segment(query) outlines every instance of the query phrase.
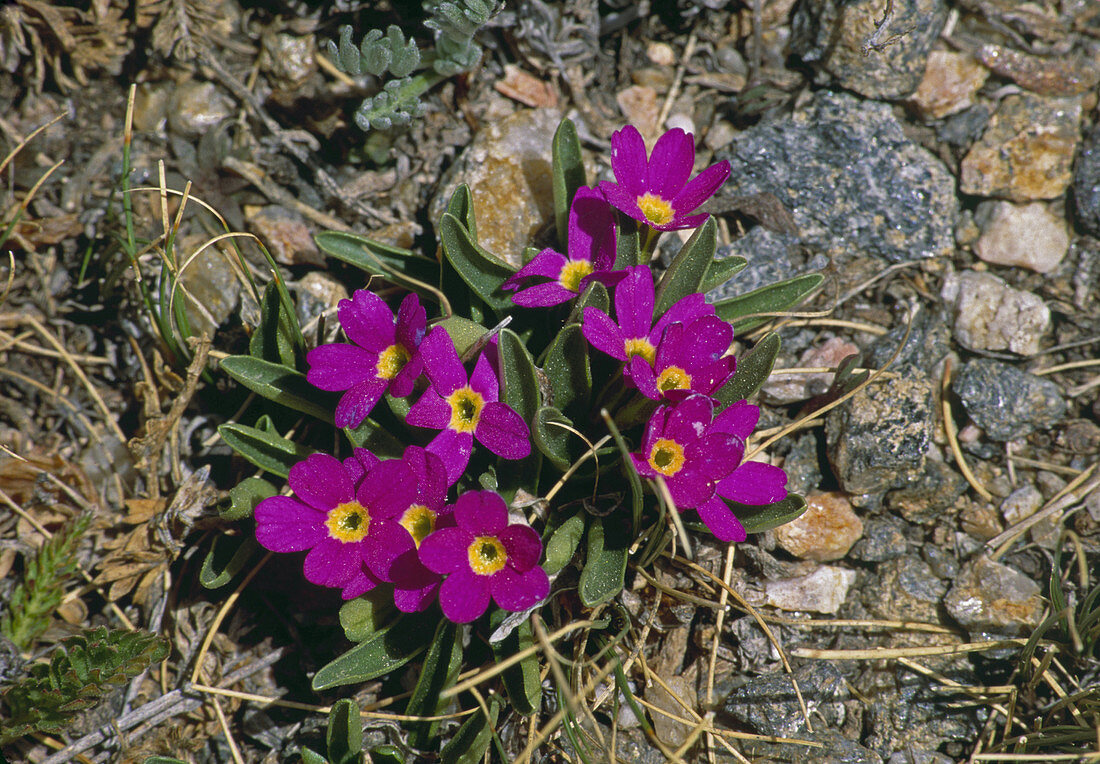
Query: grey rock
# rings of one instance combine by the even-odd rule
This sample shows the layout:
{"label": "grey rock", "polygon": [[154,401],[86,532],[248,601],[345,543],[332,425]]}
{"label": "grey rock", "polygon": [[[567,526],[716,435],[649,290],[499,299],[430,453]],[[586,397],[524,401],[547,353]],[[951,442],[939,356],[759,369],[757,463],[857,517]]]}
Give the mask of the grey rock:
{"label": "grey rock", "polygon": [[899,751],[894,753],[886,760],[887,764],[953,764],[954,760],[947,756],[938,752],[933,751],[908,749],[905,751]]}
{"label": "grey rock", "polygon": [[182,272],[181,281],[189,297],[185,298],[183,292],[177,293],[176,299],[185,301],[185,309],[192,328],[196,334],[207,333],[213,336],[216,329],[230,317],[237,305],[241,290],[241,284],[230,258],[234,256],[216,244],[198,251],[209,239],[203,234],[188,234],[179,243],[179,252],[183,253],[186,264]]}
{"label": "grey rock", "polygon": [[975,423],[979,425],[992,440],[1007,441],[1019,439],[1037,430],[1049,428],[1064,418],[1067,408],[1059,387],[1052,381],[1020,370],[1008,364],[990,359],[973,359],[962,368],[952,382],[952,388]]}
{"label": "grey rock", "polygon": [[806,433],[794,440],[789,452],[785,455],[784,469],[788,476],[787,488],[790,492],[804,495],[818,487],[822,479],[821,465],[819,452],[818,439],[813,433]]}
{"label": "grey rock", "polygon": [[[954,698],[933,691],[928,679],[914,677],[908,673],[901,677],[896,692],[874,692],[875,702],[868,707],[863,723],[871,730],[863,742],[869,747],[886,756],[897,751],[918,750],[933,751],[945,743],[955,741],[972,742],[977,735],[978,725],[974,709],[958,709]],[[970,684],[974,677],[952,676],[957,681]]]}
{"label": "grey rock", "polygon": [[205,134],[214,128],[217,124],[231,116],[233,112],[233,103],[213,83],[190,80],[177,86],[173,92],[168,113],[168,122],[171,128],[178,133],[189,136]]}
{"label": "grey rock", "polygon": [[1046,203],[1036,202],[1021,205],[999,200],[979,203],[975,217],[983,232],[973,248],[980,259],[993,264],[1028,268],[1039,273],[1050,273],[1059,266],[1069,247],[1069,237],[1064,214],[1055,214]]}
{"label": "grey rock", "polygon": [[878,567],[876,573],[876,586],[865,589],[862,593],[865,599],[864,604],[875,617],[887,620],[903,620],[938,623],[938,606],[947,591],[947,584],[938,578],[924,560],[912,554],[905,554],[896,559],[883,562]]}
{"label": "grey rock", "polygon": [[718,248],[717,259],[735,256],[744,257],[748,262],[747,266],[723,284],[711,290],[707,296],[709,302],[747,293],[761,287],[800,275],[821,270],[828,265],[828,259],[820,253],[811,256],[806,253],[797,235],[774,231],[760,224],[750,229],[744,236],[729,244]]}
{"label": "grey rock", "polygon": [[841,731],[829,728],[816,729],[813,733],[804,732],[799,734],[799,739],[820,743],[822,748],[807,749],[805,745],[783,744],[754,744],[746,749],[746,753],[753,761],[796,762],[806,761],[809,754],[815,764],[882,764],[883,760],[879,754],[846,737]]}
{"label": "grey rock", "polygon": [[[779,736],[799,735],[805,728],[805,721],[792,685],[792,677],[781,671],[754,678],[730,693],[723,702],[723,709],[742,723],[749,725],[759,734]],[[796,668],[793,677],[797,682],[811,714],[818,713],[834,726],[844,712],[843,703],[849,695],[843,676],[833,664],[825,662],[812,662]]]}
{"label": "grey rock", "polygon": [[1040,622],[1044,608],[1040,587],[1035,581],[1017,570],[982,556],[967,561],[953,586],[944,599],[945,606],[953,618],[970,633],[973,640],[992,635],[1020,636],[1026,634]]}
{"label": "grey rock", "polygon": [[866,562],[881,562],[898,558],[906,553],[908,544],[906,533],[907,524],[903,520],[892,515],[884,515],[865,519],[863,536],[849,552],[849,557]]}
{"label": "grey rock", "polygon": [[945,142],[953,146],[960,148],[969,146],[979,137],[991,118],[993,112],[992,107],[983,102],[944,120],[938,132],[938,137]]}
{"label": "grey rock", "polygon": [[[931,375],[933,367],[948,354],[950,337],[943,312],[921,310],[913,320],[908,339],[894,360],[891,370],[901,370],[908,365]],[[908,324],[902,323],[875,341],[865,352],[866,366],[873,368],[881,368],[890,360],[905,336]]]}
{"label": "grey rock", "polygon": [[1100,125],[1096,125],[1086,136],[1080,148],[1073,171],[1072,182],[1072,195],[1077,224],[1093,235],[1100,237]]}
{"label": "grey rock", "polygon": [[862,253],[897,263],[952,253],[953,233],[957,209],[954,180],[939,160],[907,138],[889,106],[826,90],[785,120],[760,124],[746,131],[725,150],[716,153],[716,158],[731,161],[731,175],[714,205],[732,207],[734,199],[770,192],[792,215],[802,243],[843,264]]}
{"label": "grey rock", "polygon": [[1005,281],[990,273],[965,270],[949,274],[944,280],[940,295],[952,314],[955,339],[967,349],[982,351],[995,351],[1006,350],[1021,355],[1030,355],[1039,351],[1042,339],[1051,326],[1050,311],[1041,298],[1032,293],[1012,288]]}
{"label": "grey rock", "polygon": [[870,98],[902,98],[914,92],[920,83],[929,53],[945,22],[947,11],[944,0],[895,0],[892,5],[893,13],[884,23],[884,4],[879,0],[815,0],[798,3],[792,18],[791,51],[817,67],[819,80],[824,82],[835,79],[840,85]]}
{"label": "grey rock", "polygon": [[923,472],[932,429],[933,391],[931,382],[921,374],[914,374],[884,383],[874,383],[857,392],[847,403],[830,412],[826,420],[827,455],[842,488],[852,494],[871,494],[902,486]]}
{"label": "grey rock", "polygon": [[925,544],[921,549],[921,555],[928,564],[933,573],[940,578],[949,581],[954,579],[958,573],[959,567],[959,561],[951,551],[942,548],[933,544]]}
{"label": "grey rock", "polygon": [[296,313],[308,340],[312,335],[310,331],[311,325],[326,311],[333,311],[327,318],[327,327],[332,331],[338,324],[338,320],[334,312],[340,301],[349,297],[347,288],[333,276],[321,271],[312,271],[300,279],[294,287],[296,296]]}
{"label": "grey rock", "polygon": [[967,483],[960,473],[952,466],[939,459],[927,458],[923,471],[902,488],[890,492],[886,497],[886,504],[908,521],[920,524],[928,524],[940,521],[944,513],[967,488]]}

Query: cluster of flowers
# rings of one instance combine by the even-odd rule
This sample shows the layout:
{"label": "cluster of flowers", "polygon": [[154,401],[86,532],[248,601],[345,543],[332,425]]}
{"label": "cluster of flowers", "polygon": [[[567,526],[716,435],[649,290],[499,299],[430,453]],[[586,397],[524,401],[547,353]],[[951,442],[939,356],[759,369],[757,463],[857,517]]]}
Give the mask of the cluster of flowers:
{"label": "cluster of flowers", "polygon": [[[309,550],[303,570],[312,583],[341,588],[347,600],[385,583],[393,584],[395,606],[406,612],[424,610],[437,596],[446,618],[467,623],[483,615],[491,599],[503,610],[524,611],[549,596],[549,577],[539,565],[543,550],[539,535],[521,519],[511,519],[503,498],[490,491],[468,491],[448,505],[446,495],[466,471],[475,440],[501,458],[522,459],[532,452],[528,424],[499,398],[496,351],[491,343],[481,350],[469,375],[449,335],[440,325],[428,329],[426,313],[415,294],[407,295],[395,316],[377,295],[361,290],[339,305],[338,317],[350,344],[323,345],[309,352],[307,380],[322,390],[344,391],[334,416],[340,427],[357,427],[383,396],[409,397],[423,373],[429,385],[405,416],[407,424],[441,431],[426,447],[409,446],[401,459],[381,460],[363,448],[344,461],[318,453],[291,468],[288,481],[296,497],[268,497],[255,508],[258,541],[279,553]],[[732,329],[698,293],[685,296],[656,318],[653,274],[645,264],[616,270],[616,208],[652,233],[697,227],[707,216],[692,214],[729,176],[728,162],[713,165],[688,182],[694,162],[694,138],[677,128],[662,135],[648,157],[640,133],[629,125],[613,135],[611,160],[616,182],[577,190],[569,214],[567,255],[546,248],[502,285],[518,306],[538,309],[574,300],[594,279],[614,290],[615,319],[591,306],[583,311],[582,333],[592,347],[622,362],[623,381],[659,403],[631,460],[640,474],[665,483],[677,510],[693,509],[719,540],[742,541],[746,534],[725,500],[766,505],[786,497],[786,474],[777,467],[743,460],[746,440],[759,418],[759,409],[742,401],[723,409],[711,395],[733,375]]]}

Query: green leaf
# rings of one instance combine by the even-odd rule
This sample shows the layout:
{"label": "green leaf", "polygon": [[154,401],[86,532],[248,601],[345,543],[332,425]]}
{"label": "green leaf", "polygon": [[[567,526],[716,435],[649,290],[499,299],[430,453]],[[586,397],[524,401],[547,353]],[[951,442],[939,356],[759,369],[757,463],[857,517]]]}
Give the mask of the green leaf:
{"label": "green leaf", "polygon": [[587,402],[591,394],[592,384],[591,370],[588,353],[588,345],[579,323],[572,323],[562,328],[552,342],[544,360],[543,371],[549,381],[553,406],[563,411],[575,403],[580,404]]}
{"label": "green leaf", "polygon": [[440,753],[441,764],[480,764],[492,740],[493,733],[499,714],[501,704],[498,696],[492,696],[488,701],[489,713],[488,717],[483,713],[476,713],[464,722],[452,739],[444,746]]}
{"label": "green leaf", "polygon": [[606,286],[600,282],[594,281],[589,284],[576,302],[565,325],[582,323],[584,307],[593,307],[606,314],[610,314],[610,298]]}
{"label": "green leaf", "polygon": [[566,117],[559,125],[552,140],[552,179],[556,230],[559,243],[563,250],[567,247],[569,210],[576,191],[587,184],[580,143],[574,123]]}
{"label": "green leaf", "polygon": [[220,362],[220,368],[232,378],[259,395],[287,407],[331,424],[335,405],[335,396],[320,390],[308,382],[305,375],[285,365],[246,355],[224,357]]}
{"label": "green leaf", "polygon": [[405,446],[390,432],[373,419],[367,418],[355,428],[344,428],[344,433],[354,447],[366,448],[377,456],[382,457],[400,458],[403,454]]}
{"label": "green leaf", "polygon": [[144,760],[144,764],[188,764],[185,761],[167,756],[149,756]]}
{"label": "green leaf", "polygon": [[299,445],[287,439],[258,427],[251,427],[235,423],[227,423],[219,426],[218,431],[223,440],[239,454],[253,464],[275,475],[286,478],[292,466],[313,453],[313,449]]}
{"label": "green leaf", "polygon": [[707,292],[727,282],[731,277],[745,268],[749,262],[739,255],[712,260],[708,267],[698,291]]}
{"label": "green leaf", "polygon": [[464,357],[484,339],[488,331],[485,327],[478,323],[458,316],[452,316],[438,322],[432,326],[441,326],[446,330],[451,339],[460,358]]}
{"label": "green leaf", "polygon": [[363,760],[362,751],[363,736],[362,721],[358,705],[352,699],[342,699],[335,702],[331,708],[326,736],[328,759],[331,764],[357,764]]}
{"label": "green leaf", "polygon": [[[439,713],[447,701],[440,700],[441,693],[454,684],[460,669],[462,660],[462,641],[458,636],[457,625],[443,618],[435,631],[435,637],[426,655],[416,684],[405,711],[406,715],[417,716],[433,716]],[[408,725],[409,743],[413,748],[426,749],[436,735],[439,725],[438,721],[426,722],[413,722]]]}
{"label": "green leaf", "polygon": [[621,270],[628,267],[641,264],[642,257],[640,235],[638,222],[623,214],[619,214],[619,227],[617,237],[617,252],[613,270]]}
{"label": "green leaf", "polygon": [[276,495],[279,491],[271,483],[258,477],[247,477],[230,490],[230,502],[229,507],[220,511],[220,515],[223,520],[234,521],[252,517],[256,505],[264,499]]}
{"label": "green leaf", "polygon": [[384,744],[373,747],[370,751],[370,764],[406,764],[407,758],[404,752],[396,746],[391,744]]}
{"label": "green leaf", "polygon": [[315,675],[312,682],[312,689],[319,691],[339,686],[365,682],[388,673],[404,665],[427,647],[433,633],[431,628],[438,619],[438,614],[428,613],[408,614],[377,632],[374,636],[358,645],[321,668]]}
{"label": "green leaf", "polygon": [[[536,712],[541,705],[541,682],[537,657],[537,653],[532,653],[517,664],[511,666],[503,672],[502,678],[513,710],[522,715],[530,715]],[[500,662],[534,645],[535,641],[530,619],[526,619],[502,640],[491,644],[495,659]],[[496,630],[511,613],[494,608],[490,615],[490,633]]]}
{"label": "green leaf", "polygon": [[503,312],[512,308],[511,298],[500,290],[501,284],[515,272],[505,262],[479,246],[473,236],[455,216],[445,212],[440,224],[440,236],[445,256],[465,283],[493,310]]}
{"label": "green leaf", "polygon": [[722,300],[714,304],[717,315],[733,324],[735,332],[742,333],[769,320],[770,316],[755,316],[755,314],[767,314],[786,311],[792,308],[820,286],[824,279],[822,274],[814,273],[800,276],[760,288],[743,295]]}
{"label": "green leaf", "polygon": [[280,284],[277,279],[267,283],[260,306],[261,319],[260,324],[250,339],[249,352],[253,357],[282,365],[291,369],[297,368],[298,360],[303,359],[305,355],[304,344],[299,344],[301,336],[296,317],[292,311],[288,311],[279,288]]}
{"label": "green leaf", "polygon": [[552,423],[562,424],[572,427],[572,422],[555,407],[543,406],[537,411],[532,429],[532,438],[538,451],[548,458],[553,465],[563,472],[568,469],[574,460],[569,448],[571,440],[575,436],[569,431]]}
{"label": "green leaf", "polygon": [[746,505],[724,499],[747,533],[760,533],[780,526],[792,521],[802,515],[806,509],[805,499],[801,495],[790,493],[785,499],[766,505]]}
{"label": "green leaf", "polygon": [[303,747],[299,750],[304,764],[329,764],[325,757],[306,747]]}
{"label": "green leaf", "polygon": [[376,589],[360,597],[344,602],[339,611],[339,620],[348,640],[354,642],[363,642],[369,639],[394,619],[395,609],[392,599]]}
{"label": "green leaf", "polygon": [[747,399],[756,393],[767,380],[773,368],[780,348],[781,340],[777,333],[771,331],[738,360],[734,376],[714,393],[714,397],[723,404],[723,408],[743,399]]}
{"label": "green leaf", "polygon": [[587,558],[580,577],[578,592],[584,606],[590,607],[607,602],[619,593],[623,587],[630,539],[621,522],[609,517],[593,517],[588,529]]}
{"label": "green leaf", "polygon": [[559,572],[572,561],[583,535],[585,522],[583,515],[579,512],[566,519],[552,534],[546,545],[544,569],[550,576]]}
{"label": "green leaf", "polygon": [[502,385],[501,400],[518,413],[528,423],[533,422],[541,401],[541,396],[534,361],[521,339],[510,329],[505,328],[500,331],[498,339],[498,348]]}
{"label": "green leaf", "polygon": [[345,232],[328,231],[316,234],[315,239],[319,248],[328,255],[354,266],[371,275],[380,275],[399,283],[407,284],[417,292],[431,299],[437,299],[429,292],[417,289],[415,284],[408,284],[408,278],[429,284],[435,283],[439,275],[439,263],[433,259],[405,249],[375,241],[367,237]]}
{"label": "green leaf", "polygon": [[473,205],[472,194],[468,185],[460,184],[452,194],[446,206],[445,213],[454,216],[466,229],[476,242],[477,236],[476,222]]}
{"label": "green leaf", "polygon": [[199,581],[206,589],[215,589],[227,585],[248,563],[259,546],[253,536],[229,536],[224,535],[216,537],[202,564],[199,575]]}
{"label": "green leaf", "polygon": [[713,216],[709,216],[703,225],[699,227],[682,247],[662,277],[656,289],[654,316],[662,316],[678,300],[690,294],[698,292],[708,270],[713,265],[717,242],[717,224]]}
{"label": "green leaf", "polygon": [[621,469],[625,474],[631,489],[632,505],[632,523],[634,528],[639,528],[643,509],[644,494],[640,476],[633,465],[627,445],[614,421],[605,411],[600,411],[621,456]]}

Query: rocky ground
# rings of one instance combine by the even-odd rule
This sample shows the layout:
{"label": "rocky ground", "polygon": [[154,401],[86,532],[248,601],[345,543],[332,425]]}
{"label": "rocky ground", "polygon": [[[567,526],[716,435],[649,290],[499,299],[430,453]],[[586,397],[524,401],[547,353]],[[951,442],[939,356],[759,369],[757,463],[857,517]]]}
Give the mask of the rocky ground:
{"label": "rocky ground", "polygon": [[[631,678],[665,748],[653,746],[629,711],[594,715],[619,761],[664,761],[678,746],[683,761],[943,762],[1096,750],[1100,641],[1089,596],[1100,572],[1100,198],[1100,6],[1088,0],[808,0],[509,3],[480,34],[481,63],[433,88],[409,128],[366,138],[352,114],[379,83],[334,70],[323,44],[346,22],[362,31],[396,22],[430,47],[417,4],[182,2],[16,3],[0,11],[0,154],[27,143],[4,170],[0,221],[12,221],[0,281],[0,602],[11,602],[38,548],[78,513],[93,517],[76,553],[81,572],[29,648],[5,650],[0,679],[11,683],[69,633],[100,624],[148,629],[171,640],[169,662],[106,698],[61,735],[30,737],[3,749],[9,761],[136,760],[157,752],[195,761],[280,761],[322,736],[326,715],[198,692],[170,693],[192,674],[202,639],[206,684],[321,705],[340,696],[312,693],[306,676],[347,646],[334,616],[340,600],[301,582],[299,571],[269,563],[215,625],[230,590],[200,587],[200,566],[216,535],[249,533],[212,509],[246,471],[215,431],[247,401],[216,367],[216,358],[243,349],[259,311],[218,234],[228,230],[258,236],[290,277],[308,338],[358,282],[356,271],[324,258],[311,235],[341,229],[434,254],[434,223],[455,184],[471,185],[483,244],[513,257],[546,239],[550,223],[549,138],[562,116],[571,117],[603,178],[611,132],[630,121],[650,140],[673,125],[695,132],[701,167],[726,158],[732,177],[708,209],[720,220],[721,256],[745,256],[751,265],[714,295],[734,295],[798,273],[824,272],[825,285],[796,315],[778,317],[741,339],[746,348],[768,328],[784,339],[776,374],[760,394],[764,429],[805,421],[768,448],[810,505],[802,519],[737,546],[728,580],[774,635],[699,569],[665,559],[620,597],[633,618]],[[159,278],[165,231],[172,228],[190,322],[213,335],[208,373],[196,376],[157,338],[135,280]],[[154,242],[130,263],[121,183],[128,89],[135,83],[130,154],[135,240]],[[840,406],[806,418],[838,396],[831,369],[853,354],[871,378]],[[515,756],[527,741],[527,723],[503,719],[500,736]],[[721,579],[726,551],[703,544],[695,561]],[[570,760],[573,748],[563,735],[543,745],[535,760]],[[403,742],[395,724],[381,720],[367,728],[371,744]],[[360,690],[363,704],[393,693],[399,678]],[[247,265],[262,284],[271,270],[247,241]],[[1045,641],[1030,653],[1020,645],[1043,623]],[[141,711],[158,700],[168,710],[147,725]]]}

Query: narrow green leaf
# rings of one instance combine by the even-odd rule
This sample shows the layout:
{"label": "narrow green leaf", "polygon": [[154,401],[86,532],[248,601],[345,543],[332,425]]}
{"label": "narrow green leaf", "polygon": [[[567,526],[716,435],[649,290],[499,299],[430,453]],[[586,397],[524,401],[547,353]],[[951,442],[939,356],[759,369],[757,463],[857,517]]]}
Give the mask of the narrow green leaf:
{"label": "narrow green leaf", "polygon": [[444,213],[449,214],[456,218],[466,229],[473,240],[477,240],[476,222],[473,205],[472,194],[467,184],[460,184],[451,195]]}
{"label": "narrow green leaf", "polygon": [[699,227],[682,247],[662,277],[656,289],[655,316],[662,316],[675,302],[686,296],[700,291],[700,287],[709,269],[713,265],[717,244],[717,225],[713,216],[709,216],[703,225]]}
{"label": "narrow green leaf", "polygon": [[465,357],[478,343],[482,341],[488,331],[482,324],[457,316],[452,316],[438,322],[432,326],[441,326],[446,330],[451,339],[460,358]]}
{"label": "narrow green leaf", "polygon": [[344,428],[344,432],[353,446],[368,449],[377,456],[381,457],[400,458],[403,454],[405,445],[389,431],[371,418],[367,418],[355,428]]}
{"label": "narrow green leaf", "polygon": [[534,361],[521,339],[510,329],[505,328],[500,331],[498,339],[498,351],[501,368],[500,373],[502,383],[501,400],[518,413],[528,423],[533,422],[541,401],[541,396]]}
{"label": "narrow green leaf", "polygon": [[345,685],[366,682],[401,667],[425,649],[430,641],[433,633],[432,628],[438,619],[438,614],[429,613],[409,614],[377,632],[371,639],[363,642],[324,666],[315,675],[312,682],[312,689],[319,691]]}
{"label": "narrow green leaf", "polygon": [[590,399],[592,385],[592,381],[587,342],[583,335],[580,324],[575,323],[564,326],[549,347],[543,365],[543,371],[549,381],[552,395],[552,404],[559,410],[563,411],[576,403],[583,405]]}
{"label": "narrow green leaf", "polygon": [[593,307],[606,314],[610,314],[610,298],[606,286],[600,282],[594,281],[589,283],[585,290],[577,300],[565,324],[582,324],[584,308]]}
{"label": "narrow green leaf", "polygon": [[552,140],[552,179],[556,230],[559,243],[564,252],[567,245],[569,209],[576,191],[581,187],[587,185],[580,144],[574,123],[566,117],[559,125]]}
{"label": "narrow green leaf", "polygon": [[747,505],[725,500],[747,533],[760,533],[777,527],[792,521],[802,515],[806,509],[805,499],[800,495],[791,493],[781,501],[766,505]]}
{"label": "narrow green leaf", "polygon": [[617,251],[614,269],[619,270],[639,264],[642,258],[639,226],[637,221],[620,213],[619,218],[619,226],[617,236]]}
{"label": "narrow green leaf", "polygon": [[200,568],[199,581],[206,589],[216,589],[226,585],[248,564],[253,554],[259,547],[253,536],[234,536],[222,535],[216,537]]}
{"label": "narrow green leaf", "polygon": [[313,449],[299,445],[276,434],[266,432],[262,429],[234,423],[227,423],[219,426],[218,431],[224,441],[243,457],[256,466],[280,477],[287,477],[290,467],[313,453]]}
{"label": "narrow green leaf", "polygon": [[259,395],[287,407],[331,424],[335,403],[335,396],[320,390],[308,382],[305,375],[285,365],[250,356],[239,355],[223,358],[220,362],[220,368],[232,378]]}
{"label": "narrow green leaf", "polygon": [[545,562],[542,566],[550,576],[556,574],[572,561],[584,532],[584,516],[579,512],[566,519],[552,534],[546,545]]}
{"label": "narrow green leaf", "polygon": [[[433,716],[439,713],[446,702],[440,699],[440,694],[455,683],[462,661],[462,640],[458,638],[457,625],[443,618],[435,631],[435,637],[426,655],[416,684],[405,711],[406,715],[417,716]],[[413,748],[427,749],[437,733],[439,722],[413,722],[408,725],[409,743]]]}
{"label": "narrow green leaf", "polygon": [[602,410],[601,414],[621,456],[621,468],[626,475],[631,489],[632,503],[632,527],[639,528],[643,509],[644,494],[640,476],[634,467],[630,456],[630,452],[617,426],[606,410]]}
{"label": "narrow green leaf", "polygon": [[401,749],[394,745],[390,744],[382,744],[374,747],[370,749],[370,764],[406,764],[407,760],[406,754]]}
{"label": "narrow green leaf", "polygon": [[698,291],[707,292],[727,282],[731,277],[745,268],[749,262],[739,255],[712,260],[708,267]]}
{"label": "narrow green leaf", "polygon": [[714,304],[716,312],[719,317],[732,323],[736,333],[742,333],[769,320],[770,316],[756,316],[755,314],[767,314],[786,311],[795,306],[820,286],[824,279],[823,274],[811,273],[759,288],[744,295],[725,299]]}
{"label": "narrow green leaf", "polygon": [[[536,712],[541,705],[541,682],[537,657],[537,653],[533,653],[517,664],[510,667],[504,672],[502,677],[508,697],[513,709],[521,715],[530,715]],[[526,619],[503,640],[491,644],[495,659],[499,662],[533,646],[535,642],[530,619]],[[510,613],[495,608],[490,615],[490,632],[495,631]]]}
{"label": "narrow green leaf", "polygon": [[[367,237],[345,232],[328,231],[316,234],[314,238],[322,251],[336,259],[354,266],[371,275],[379,275],[405,284],[410,279],[429,284],[435,283],[439,275],[439,263],[435,260],[409,250],[375,241]],[[433,299],[431,293],[416,291]]]}
{"label": "narrow green leaf", "polygon": [[326,736],[328,759],[331,764],[357,764],[362,761],[363,730],[359,707],[355,701],[346,698],[335,701],[330,711]]}
{"label": "narrow green leaf", "polygon": [[581,601],[585,606],[590,607],[609,601],[623,589],[630,538],[621,522],[609,516],[592,518],[588,529],[587,558],[580,577],[578,590]]}
{"label": "narrow green leaf", "polygon": [[494,729],[498,718],[501,704],[498,696],[493,696],[488,701],[489,713],[488,717],[483,713],[476,713],[464,722],[452,739],[444,746],[440,753],[441,764],[480,764],[491,743]]}
{"label": "narrow green leaf", "polygon": [[[249,350],[250,356],[272,362],[294,370],[297,366],[296,347],[294,328],[298,325],[296,317],[288,314],[280,295],[277,280],[273,280],[265,287],[260,307],[261,320],[259,326],[250,339]],[[304,347],[301,356],[304,358]]]}
{"label": "narrow green leaf", "polygon": [[537,411],[532,429],[532,437],[536,447],[555,467],[564,472],[574,460],[569,448],[570,438],[574,436],[567,430],[554,424],[563,424],[572,428],[572,422],[555,407],[543,406]]}
{"label": "narrow green leaf", "polygon": [[515,272],[510,266],[478,245],[470,233],[456,217],[445,213],[441,222],[440,233],[444,254],[466,284],[493,310],[504,311],[512,309],[511,297],[500,290],[501,284]]}
{"label": "narrow green leaf", "polygon": [[377,589],[360,597],[344,602],[339,611],[339,620],[348,640],[354,642],[363,642],[369,639],[394,619],[396,611],[391,596],[387,599],[385,594]]}
{"label": "narrow green leaf", "polygon": [[247,477],[230,490],[230,502],[228,507],[220,511],[220,515],[223,520],[232,521],[248,518],[252,516],[256,505],[264,499],[276,495],[279,491],[270,482],[258,477]]}
{"label": "narrow green leaf", "polygon": [[300,750],[300,754],[302,758],[303,764],[329,764],[325,757],[306,747],[302,747]]}
{"label": "narrow green leaf", "polygon": [[781,342],[779,335],[773,331],[757,342],[754,347],[738,359],[735,375],[714,393],[714,397],[723,404],[723,408],[743,399],[747,399],[756,393],[767,380],[770,375],[778,354]]}

